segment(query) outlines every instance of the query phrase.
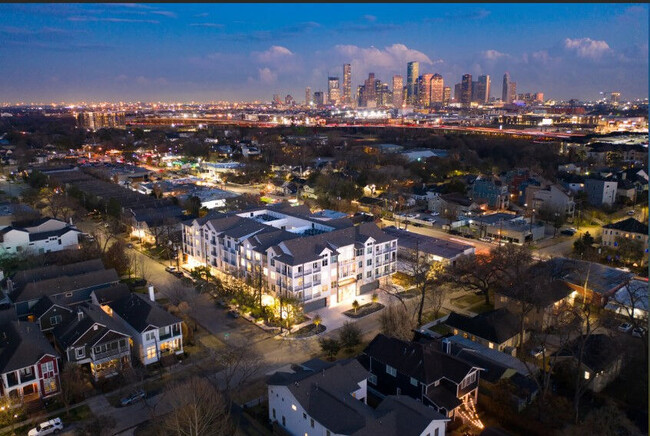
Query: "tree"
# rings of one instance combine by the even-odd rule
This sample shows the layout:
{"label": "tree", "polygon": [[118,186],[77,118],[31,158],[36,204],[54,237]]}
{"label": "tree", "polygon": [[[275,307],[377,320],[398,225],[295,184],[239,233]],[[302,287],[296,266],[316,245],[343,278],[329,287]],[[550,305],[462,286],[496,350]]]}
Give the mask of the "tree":
{"label": "tree", "polygon": [[87,384],[83,376],[84,373],[78,365],[74,363],[66,363],[60,375],[61,398],[66,408],[66,413],[68,413],[70,405],[81,400],[86,389]]}
{"label": "tree", "polygon": [[126,245],[123,240],[118,239],[102,254],[102,260],[107,268],[114,268],[120,276],[128,274],[130,270],[131,263],[129,258],[126,254]]}
{"label": "tree", "polygon": [[91,434],[101,436],[108,436],[114,434],[113,430],[116,424],[116,420],[114,417],[105,415],[99,415],[92,420],[83,427],[84,434]]}
{"label": "tree", "polygon": [[590,411],[582,423],[570,426],[561,433],[562,436],[573,436],[594,435],[599,434],[606,435],[633,436],[642,434],[619,407],[611,400],[606,400],[605,404],[601,407]]}
{"label": "tree", "polygon": [[322,322],[322,317],[318,314],[316,314],[313,319],[312,321],[313,323],[317,328],[317,331]]}
{"label": "tree", "polygon": [[341,349],[341,345],[337,339],[333,338],[327,338],[321,337],[318,341],[322,351],[327,354],[327,357],[332,361]]}
{"label": "tree", "polygon": [[350,352],[358,345],[361,343],[362,333],[359,327],[355,324],[349,321],[348,321],[339,329],[339,342],[343,348]]}
{"label": "tree", "polygon": [[414,317],[410,314],[408,312],[404,305],[390,304],[381,312],[380,319],[381,331],[384,335],[397,338],[402,340],[409,341],[413,339],[413,330],[417,327]]}
{"label": "tree", "polygon": [[490,254],[474,254],[467,256],[463,256],[459,258],[446,276],[450,282],[468,291],[477,291],[484,295],[486,304],[490,304],[490,299],[489,294],[498,279],[497,271],[492,262],[492,258]]}
{"label": "tree", "polygon": [[232,394],[245,385],[259,373],[262,368],[263,360],[248,347],[229,346],[224,350],[220,349],[215,352],[215,363],[224,369],[220,373],[220,382],[222,382],[222,391],[229,405],[228,410],[232,404]]}
{"label": "tree", "polygon": [[174,384],[165,391],[163,401],[173,410],[161,421],[166,434],[172,434],[182,436],[219,435],[229,435],[234,433],[234,427],[230,419],[229,409],[226,402],[220,392],[205,378],[193,377],[186,381]]}
{"label": "tree", "polygon": [[355,299],[352,303],[352,307],[354,311],[355,314],[357,314],[357,312],[360,306],[360,303],[356,300]]}
{"label": "tree", "polygon": [[644,257],[644,247],[643,243],[639,240],[632,239],[630,238],[620,237],[616,239],[617,249],[618,253],[625,264],[640,264]]}
{"label": "tree", "polygon": [[197,217],[199,216],[202,205],[200,198],[196,196],[190,196],[185,202],[183,206],[186,211],[191,215]]}

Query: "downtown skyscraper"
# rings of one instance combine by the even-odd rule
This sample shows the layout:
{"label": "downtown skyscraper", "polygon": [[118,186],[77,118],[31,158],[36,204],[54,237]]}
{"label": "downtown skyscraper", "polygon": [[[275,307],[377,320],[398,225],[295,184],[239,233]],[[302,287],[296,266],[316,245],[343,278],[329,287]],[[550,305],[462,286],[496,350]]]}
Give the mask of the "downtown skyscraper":
{"label": "downtown skyscraper", "polygon": [[348,105],[352,103],[352,95],[351,72],[351,64],[343,64],[343,88],[342,103]]}
{"label": "downtown skyscraper", "polygon": [[338,77],[328,77],[328,104],[334,105],[340,103],[340,98],[341,98],[340,94],[339,79]]}
{"label": "downtown skyscraper", "polygon": [[394,108],[402,108],[403,102],[403,77],[400,75],[396,75],[392,77],[393,103]]}
{"label": "downtown skyscraper", "polygon": [[466,74],[462,76],[460,92],[461,90],[460,103],[464,106],[469,107],[471,103],[472,93],[472,78],[471,74]]}
{"label": "downtown skyscraper", "polygon": [[477,84],[476,97],[476,101],[481,104],[488,103],[490,98],[490,90],[491,84],[489,75],[481,75],[478,79]]}
{"label": "downtown skyscraper", "polygon": [[417,80],[419,76],[419,62],[415,61],[407,63],[407,102],[409,105],[413,105],[417,103]]}
{"label": "downtown skyscraper", "polygon": [[433,105],[439,105],[443,104],[444,96],[444,82],[443,77],[437,73],[432,76],[430,87],[430,103]]}
{"label": "downtown skyscraper", "polygon": [[516,82],[511,82],[509,73],[507,72],[503,75],[502,102],[508,104],[513,102],[516,98]]}

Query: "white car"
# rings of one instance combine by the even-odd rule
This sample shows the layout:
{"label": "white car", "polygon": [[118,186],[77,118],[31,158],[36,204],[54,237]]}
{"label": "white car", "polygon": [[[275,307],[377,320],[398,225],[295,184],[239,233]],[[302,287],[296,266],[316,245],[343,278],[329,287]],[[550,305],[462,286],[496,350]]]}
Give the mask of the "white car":
{"label": "white car", "polygon": [[632,324],[626,322],[621,324],[617,327],[620,332],[627,333],[633,328]]}
{"label": "white car", "polygon": [[41,423],[32,429],[28,431],[28,436],[41,436],[53,434],[63,430],[63,425],[60,418],[57,418]]}

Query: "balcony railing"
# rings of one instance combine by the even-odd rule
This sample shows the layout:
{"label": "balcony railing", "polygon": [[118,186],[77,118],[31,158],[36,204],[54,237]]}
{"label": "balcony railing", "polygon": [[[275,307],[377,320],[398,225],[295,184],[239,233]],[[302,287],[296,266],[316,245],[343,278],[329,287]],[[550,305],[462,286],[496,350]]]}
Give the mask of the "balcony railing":
{"label": "balcony railing", "polygon": [[91,352],[91,356],[92,360],[96,362],[100,360],[103,360],[111,358],[116,358],[125,353],[129,351],[128,347],[120,347],[113,349],[102,352],[97,353],[93,350]]}

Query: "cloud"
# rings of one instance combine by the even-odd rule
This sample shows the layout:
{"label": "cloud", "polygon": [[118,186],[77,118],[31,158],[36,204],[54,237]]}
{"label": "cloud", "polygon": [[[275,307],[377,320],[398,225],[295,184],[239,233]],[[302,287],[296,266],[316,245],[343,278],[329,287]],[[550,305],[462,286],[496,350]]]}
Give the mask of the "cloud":
{"label": "cloud", "polygon": [[375,33],[402,29],[405,26],[389,23],[382,23],[370,22],[369,24],[353,23],[346,23],[339,26],[337,30],[339,32],[371,32]]}
{"label": "cloud", "polygon": [[164,16],[170,18],[177,18],[177,14],[173,12],[169,11],[159,10],[155,11],[151,11],[150,13],[156,15]]}
{"label": "cloud", "polygon": [[265,63],[272,63],[280,60],[284,61],[288,58],[294,55],[290,50],[285,47],[279,46],[271,46],[269,49],[263,52],[253,52],[252,55],[258,62]]}
{"label": "cloud", "polygon": [[223,28],[224,26],[223,24],[217,23],[191,23],[190,26],[195,27],[199,27],[218,28]]}
{"label": "cloud", "polygon": [[589,38],[575,38],[577,39],[566,38],[563,42],[564,49],[570,52],[574,52],[578,57],[595,60],[599,59],[612,51],[606,41],[593,40]]}
{"label": "cloud", "polygon": [[209,16],[209,13],[205,12],[207,13],[203,13],[195,14],[194,17],[198,18],[205,17]]}
{"label": "cloud", "polygon": [[258,81],[264,84],[271,84],[277,81],[277,74],[273,72],[270,68],[267,67],[265,68],[258,69]]}
{"label": "cloud", "polygon": [[481,52],[481,57],[486,60],[490,60],[492,61],[507,57],[509,57],[509,55],[498,51],[493,49],[490,49],[485,51]]}
{"label": "cloud", "polygon": [[377,19],[377,17],[373,15],[364,15],[363,18],[364,19],[367,21],[371,22],[375,22]]}
{"label": "cloud", "polygon": [[434,65],[434,63],[427,55],[417,50],[410,49],[403,44],[397,43],[386,47],[382,50],[375,47],[364,48],[353,45],[336,45],[334,48],[335,52],[353,62],[356,62],[360,64],[362,71],[368,71],[368,68],[378,67],[383,68],[403,68],[406,63],[412,61],[417,61],[424,64]]}

